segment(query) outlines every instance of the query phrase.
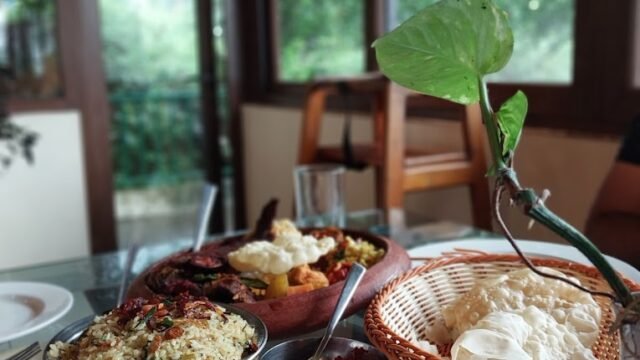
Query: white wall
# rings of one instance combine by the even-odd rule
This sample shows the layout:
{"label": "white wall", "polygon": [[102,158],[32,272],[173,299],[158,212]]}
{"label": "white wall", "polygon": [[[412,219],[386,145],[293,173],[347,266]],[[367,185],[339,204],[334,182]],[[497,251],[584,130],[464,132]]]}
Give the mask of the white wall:
{"label": "white wall", "polygon": [[[582,229],[598,189],[614,159],[618,146],[618,139],[588,137],[569,134],[561,131],[527,128],[523,135],[515,164],[522,184],[540,190],[547,187],[553,192],[548,202],[549,206],[569,222]],[[245,103],[243,109],[244,147],[248,217],[248,223],[252,224],[258,215],[261,207],[271,197],[281,198],[280,216],[291,216],[293,189],[292,170],[296,160],[302,112],[297,109],[271,107]],[[452,220],[464,223],[471,223],[471,211],[467,188],[453,188],[427,192],[409,194],[406,198],[405,209],[426,218]],[[411,147],[430,149],[458,149],[462,143],[459,124],[452,121],[425,120],[409,120],[406,138]],[[351,173],[347,180],[348,210],[354,210],[373,207],[375,202],[373,174],[370,170],[363,173]],[[542,239],[558,242],[559,238],[536,225],[530,232],[526,230],[528,220],[514,210],[506,212],[505,217],[512,225],[515,234],[523,238]],[[321,143],[338,143],[341,133],[343,116],[339,114],[330,114],[325,117]],[[356,141],[370,139],[370,121],[364,116],[355,116],[353,124],[354,137]]]}
{"label": "white wall", "polygon": [[38,133],[39,138],[34,149],[35,163],[29,166],[21,157],[6,171],[0,175],[0,269],[23,266],[31,264],[55,261],[89,254],[87,207],[87,199],[85,181],[85,172],[79,112],[74,111],[24,113],[13,116],[12,120]]}

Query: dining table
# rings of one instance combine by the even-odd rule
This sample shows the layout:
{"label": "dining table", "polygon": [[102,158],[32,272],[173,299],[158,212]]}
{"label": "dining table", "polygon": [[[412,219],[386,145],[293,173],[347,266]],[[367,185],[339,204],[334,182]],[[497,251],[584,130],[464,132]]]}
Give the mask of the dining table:
{"label": "dining table", "polygon": [[[88,316],[102,313],[115,307],[127,256],[127,249],[116,251],[50,263],[0,271],[0,282],[32,282],[52,284],[68,290],[73,296],[72,306],[63,316],[41,328],[9,341],[0,342],[0,360],[1,360],[37,341],[43,350],[53,337],[71,324]],[[408,226],[393,228],[385,224],[383,213],[375,208],[349,213],[346,228],[364,230],[388,237],[406,249],[413,261],[412,266],[417,266],[426,259],[455,250],[472,250],[494,252],[513,252],[508,242],[499,235],[469,226],[448,221],[436,221],[414,222]],[[137,252],[130,276],[135,277],[153,263],[175,252],[189,248],[193,242],[190,238],[179,238],[168,242],[141,244]],[[587,263],[586,259],[575,248],[561,244],[531,240],[524,240],[519,242],[525,252],[533,256],[545,256],[556,257],[578,262]],[[363,326],[364,309],[341,321],[334,335],[368,342]],[[615,269],[636,282],[640,282],[640,271],[617,259],[608,257]],[[297,334],[293,337],[322,336],[323,328],[313,333]],[[212,242],[233,234],[210,235],[207,242]],[[286,339],[268,341],[269,348]],[[42,352],[33,358],[42,358]]]}

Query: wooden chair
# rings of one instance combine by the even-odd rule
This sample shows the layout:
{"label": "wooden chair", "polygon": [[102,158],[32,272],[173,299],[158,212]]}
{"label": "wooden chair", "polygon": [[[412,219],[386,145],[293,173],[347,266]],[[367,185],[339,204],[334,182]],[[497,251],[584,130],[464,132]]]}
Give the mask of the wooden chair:
{"label": "wooden chair", "polygon": [[307,95],[303,116],[303,121],[298,160],[299,165],[324,162],[343,162],[343,151],[340,146],[322,147],[318,144],[322,118],[325,111],[327,98],[332,95],[341,95],[347,87],[350,93],[365,94],[373,97],[373,144],[353,145],[353,153],[358,161],[363,161],[375,168],[377,203],[378,207],[384,209],[388,221],[392,224],[403,223],[404,192],[410,192],[464,185],[470,187],[473,221],[475,226],[491,230],[491,220],[489,187],[485,175],[487,171],[483,145],[484,131],[480,109],[477,104],[464,107],[456,106],[463,116],[463,129],[464,149],[458,152],[428,153],[408,149],[405,145],[405,124],[407,100],[413,96],[423,96],[390,81],[378,74],[374,74],[356,78],[340,78],[317,81],[310,85]]}

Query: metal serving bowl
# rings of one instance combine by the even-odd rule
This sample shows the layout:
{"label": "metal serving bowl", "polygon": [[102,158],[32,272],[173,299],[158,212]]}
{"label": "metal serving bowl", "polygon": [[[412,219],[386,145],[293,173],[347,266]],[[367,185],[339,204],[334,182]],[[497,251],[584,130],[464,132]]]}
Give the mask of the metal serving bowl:
{"label": "metal serving bowl", "polygon": [[[266,352],[260,359],[263,360],[305,360],[313,355],[320,342],[321,338],[310,338],[286,341],[277,345]],[[332,360],[339,356],[346,357],[356,348],[360,347],[368,352],[367,359],[378,360],[376,359],[385,360],[386,358],[383,353],[373,346],[356,340],[338,337],[332,337],[325,350],[322,357],[323,360]]]}
{"label": "metal serving bowl", "polygon": [[[260,318],[249,312],[231,305],[226,304],[216,303],[216,305],[223,307],[227,312],[239,315],[248,323],[255,328],[257,350],[250,354],[245,355],[241,360],[255,360],[259,359],[259,355],[266,345],[268,336],[267,328]],[[44,349],[43,360],[50,360],[47,354],[51,345],[59,341],[68,343],[77,340],[91,324],[95,316],[88,316],[77,321],[66,327],[52,338]]]}

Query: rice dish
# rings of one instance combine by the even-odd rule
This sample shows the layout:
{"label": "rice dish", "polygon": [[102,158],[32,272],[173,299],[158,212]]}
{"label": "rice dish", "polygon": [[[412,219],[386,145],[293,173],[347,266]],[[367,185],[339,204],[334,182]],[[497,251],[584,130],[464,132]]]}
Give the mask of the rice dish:
{"label": "rice dish", "polygon": [[203,298],[195,298],[185,294],[174,298],[158,298],[147,300],[140,298],[131,300],[103,316],[97,316],[92,324],[80,338],[72,343],[57,342],[50,347],[48,353],[49,359],[158,359],[197,360],[201,359],[222,360],[242,359],[243,355],[257,350],[255,339],[255,329],[237,314],[227,313],[224,308],[214,304]]}

